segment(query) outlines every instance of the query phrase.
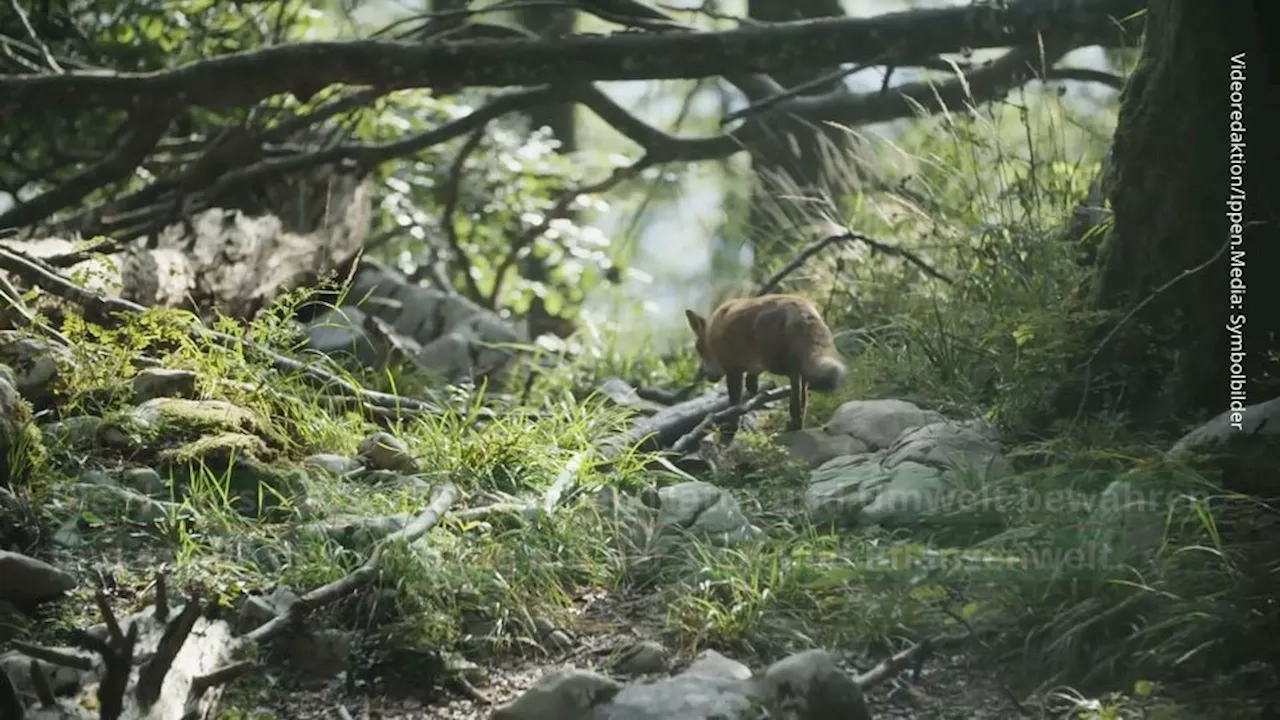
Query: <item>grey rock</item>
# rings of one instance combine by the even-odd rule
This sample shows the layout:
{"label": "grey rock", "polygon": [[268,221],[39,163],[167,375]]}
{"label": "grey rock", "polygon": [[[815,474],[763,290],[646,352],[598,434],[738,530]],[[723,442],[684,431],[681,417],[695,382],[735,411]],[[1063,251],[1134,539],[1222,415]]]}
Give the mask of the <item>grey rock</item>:
{"label": "grey rock", "polygon": [[387,470],[400,473],[411,474],[417,471],[417,464],[408,447],[402,440],[386,432],[376,432],[363,439],[358,446],[359,458],[370,468],[376,470]]}
{"label": "grey rock", "polygon": [[611,679],[593,672],[572,668],[568,668],[544,677],[528,690],[515,700],[494,710],[490,720],[585,720],[596,716],[591,713],[597,705],[615,696],[622,688],[621,684]]}
{"label": "grey rock", "polygon": [[166,397],[171,398],[191,398],[195,396],[198,377],[196,373],[188,370],[157,368],[149,368],[141,371],[133,378],[132,385],[134,393],[134,402],[140,404],[156,398]]}
{"label": "grey rock", "polygon": [[647,640],[634,643],[624,648],[612,660],[611,665],[614,672],[626,676],[636,676],[664,672],[669,669],[670,653],[662,644]]}
{"label": "grey rock", "polygon": [[75,579],[71,574],[42,561],[16,552],[0,550],[0,578],[4,578],[4,582],[0,584],[0,600],[5,600],[19,605],[43,602],[53,599],[73,589],[77,584]]}
{"label": "grey rock", "polygon": [[1182,458],[1196,451],[1208,450],[1220,445],[1233,437],[1268,436],[1280,434],[1280,398],[1275,398],[1264,402],[1227,410],[1186,434],[1175,443],[1165,455],[1172,460]]}
{"label": "grey rock", "polygon": [[342,455],[321,453],[311,455],[303,459],[302,464],[306,467],[322,470],[331,474],[340,476],[360,470],[364,467],[359,460]]}
{"label": "grey rock", "polygon": [[171,495],[171,484],[154,469],[147,467],[125,469],[120,474],[120,483],[124,486],[151,497],[166,498]]}

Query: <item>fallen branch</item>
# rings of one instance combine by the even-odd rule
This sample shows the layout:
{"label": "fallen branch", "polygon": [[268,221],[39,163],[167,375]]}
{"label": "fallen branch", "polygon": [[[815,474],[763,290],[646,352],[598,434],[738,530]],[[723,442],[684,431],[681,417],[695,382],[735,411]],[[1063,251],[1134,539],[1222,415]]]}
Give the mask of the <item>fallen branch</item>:
{"label": "fallen branch", "polygon": [[420,514],[404,527],[386,536],[377,544],[363,563],[344,577],[309,592],[289,607],[287,611],[250,632],[244,637],[250,641],[260,643],[273,639],[291,627],[296,627],[312,612],[352,593],[369,582],[377,571],[380,560],[387,549],[397,543],[411,543],[417,540],[438,523],[441,518],[458,499],[458,491],[454,485],[446,484],[441,487],[436,496]]}
{"label": "fallen branch", "polygon": [[309,592],[276,617],[242,637],[234,637],[226,621],[205,619],[203,604],[194,599],[183,605],[172,619],[164,574],[157,573],[152,608],[118,621],[101,589],[96,598],[104,619],[101,627],[75,633],[78,644],[97,655],[97,659],[21,643],[15,645],[21,652],[49,663],[82,671],[81,691],[73,698],[64,700],[54,698],[41,667],[33,661],[31,673],[39,705],[26,709],[10,678],[0,671],[0,712],[5,719],[24,720],[29,716],[43,720],[75,720],[84,718],[83,708],[93,699],[98,703],[100,720],[179,720],[212,716],[219,696],[212,692],[257,668],[256,662],[230,659],[248,645],[265,643],[302,623],[311,612],[354,592],[373,578],[384,551],[396,542],[414,543],[432,528],[458,498],[456,487],[446,483],[413,522],[380,540],[363,564],[343,578]]}
{"label": "fallen branch", "polygon": [[652,415],[636,419],[626,431],[604,439],[599,446],[601,454],[610,463],[629,450],[651,451],[659,450],[677,441],[698,425],[707,415],[729,407],[727,396],[721,392],[714,390],[700,396],[660,410]]}
{"label": "fallen branch", "polygon": [[525,516],[537,512],[538,508],[536,504],[521,502],[497,502],[491,504],[458,510],[451,514],[451,519],[465,523],[485,520],[498,515],[516,515]]}
{"label": "fallen branch", "polygon": [[101,588],[96,596],[104,623],[96,628],[72,633],[78,645],[95,654],[96,658],[76,655],[26,644],[17,646],[21,652],[54,665],[73,669],[81,673],[81,690],[71,698],[56,699],[42,668],[34,659],[29,669],[38,704],[25,708],[9,678],[0,672],[0,707],[6,719],[23,720],[28,717],[52,720],[74,720],[86,717],[84,708],[96,702],[100,720],[179,720],[186,717],[208,717],[217,699],[216,690],[245,672],[229,659],[238,646],[226,621],[206,619],[202,602],[191,598],[171,620],[163,574],[157,575],[153,607],[118,620]]}
{"label": "fallen branch", "polygon": [[545,493],[542,505],[543,512],[550,515],[565,492],[576,483],[582,465],[586,458],[586,453],[580,452],[574,454],[565,465],[549,489]]}
{"label": "fallen branch", "polygon": [[904,650],[894,654],[870,670],[854,677],[855,683],[864,690],[874,687],[890,679],[909,666],[920,666],[932,650],[933,643],[928,639],[916,643]]}
{"label": "fallen branch", "polygon": [[744,403],[708,414],[690,431],[672,445],[670,451],[678,455],[682,455],[693,450],[707,433],[717,424],[739,418],[771,402],[787,397],[790,392],[790,386],[784,386],[761,391]]}

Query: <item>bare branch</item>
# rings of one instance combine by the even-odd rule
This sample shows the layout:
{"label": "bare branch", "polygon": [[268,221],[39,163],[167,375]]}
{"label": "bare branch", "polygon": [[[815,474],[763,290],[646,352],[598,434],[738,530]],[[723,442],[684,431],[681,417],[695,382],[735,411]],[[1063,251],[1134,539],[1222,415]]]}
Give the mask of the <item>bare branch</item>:
{"label": "bare branch", "polygon": [[698,443],[711,429],[715,425],[719,423],[737,419],[771,402],[786,397],[790,392],[790,386],[785,386],[762,391],[749,399],[747,402],[708,414],[689,432],[678,440],[671,446],[670,451],[677,454],[684,454],[696,447]]}
{"label": "bare branch", "polygon": [[475,129],[460,148],[450,168],[445,188],[445,201],[441,221],[453,258],[458,270],[463,276],[466,289],[472,299],[478,301],[483,297],[472,271],[470,259],[463,249],[459,238],[455,216],[461,195],[461,189],[464,167],[468,158],[474,153],[484,138],[486,124]]}
{"label": "bare branch", "polygon": [[922,661],[924,656],[928,654],[932,648],[932,642],[925,640],[914,644],[884,660],[875,667],[855,677],[854,680],[862,689],[867,690],[886,681],[908,666]]}
{"label": "bare branch", "polygon": [[46,44],[40,38],[33,27],[27,14],[18,0],[10,0],[10,4],[31,41],[40,52],[49,68],[58,73],[64,72]]}
{"label": "bare branch", "polygon": [[107,631],[108,639],[108,643],[117,644],[123,642],[124,636],[107,597],[105,590],[99,588],[95,593],[95,602],[103,617],[104,624]]}
{"label": "bare branch", "polygon": [[177,617],[167,625],[151,659],[142,667],[135,688],[135,697],[142,708],[150,708],[159,697],[165,678],[174,661],[201,614],[201,603],[192,597]]}
{"label": "bare branch", "polygon": [[491,309],[496,309],[507,273],[519,258],[521,253],[541,236],[554,220],[565,217],[574,202],[581,196],[605,192],[624,180],[634,177],[645,169],[653,165],[654,161],[647,155],[630,165],[615,169],[609,176],[595,183],[572,188],[561,193],[551,209],[541,215],[538,221],[530,226],[517,238],[512,241],[509,250],[498,265],[495,274],[494,284],[487,300],[487,306]]}
{"label": "bare branch", "polygon": [[383,553],[396,542],[412,543],[433,527],[457,500],[459,494],[455,485],[445,484],[439,490],[435,497],[417,517],[404,527],[384,537],[360,566],[346,576],[311,591],[298,600],[285,612],[244,636],[250,641],[261,643],[276,637],[290,627],[300,622],[311,612],[350,594],[370,581],[377,569]]}
{"label": "bare branch", "polygon": [[[169,126],[171,116],[169,112],[149,110],[137,125],[128,140],[100,162],[84,170],[61,185],[24,203],[20,203],[0,215],[0,228],[19,228],[37,223],[55,212],[76,202],[95,190],[111,182],[127,177],[155,146]],[[0,76],[0,88],[4,87],[4,76]]]}
{"label": "bare branch", "polygon": [[1014,2],[904,11],[875,17],[810,20],[718,32],[626,33],[600,37],[580,35],[565,38],[415,43],[376,40],[315,42],[275,46],[203,60],[170,70],[145,73],[70,73],[44,76],[0,75],[0,108],[56,108],[62,111],[111,108],[137,111],[157,99],[178,99],[188,105],[213,108],[240,107],[285,91],[308,97],[316,90],[335,83],[396,89],[419,87],[447,91],[463,87],[507,87],[540,84],[550,77],[575,82],[652,79],[692,79],[833,66],[900,54],[906,49],[923,56],[981,48],[1023,44],[1042,34],[1084,45],[1115,42],[1124,19],[1143,8],[1141,0],[1022,0]]}
{"label": "bare branch", "polygon": [[[463,117],[423,133],[393,143],[340,145],[317,151],[263,159],[250,165],[225,172],[211,182],[200,192],[191,196],[187,208],[188,212],[199,212],[212,206],[212,199],[246,184],[301,171],[329,163],[349,161],[364,167],[373,167],[388,160],[413,154],[476,130],[489,122],[510,112],[526,109],[540,103],[565,99],[548,87],[502,93],[482,107]],[[170,218],[166,206],[160,205],[143,205],[131,212],[122,213],[80,231],[85,234],[111,234],[117,242],[126,242],[167,225]],[[124,198],[120,205],[132,204],[130,198]]]}
{"label": "bare branch", "polygon": [[914,265],[928,275],[951,285],[953,280],[934,268],[912,252],[900,247],[886,244],[850,230],[844,231],[824,237],[803,248],[794,258],[765,281],[756,292],[757,296],[768,294],[777,290],[784,279],[810,259],[830,246],[845,242],[858,241],[867,245],[874,251],[901,258]]}
{"label": "bare branch", "polygon": [[9,642],[13,647],[29,657],[40,659],[53,665],[71,668],[82,671],[87,671],[91,669],[93,664],[90,658],[73,653],[43,647],[15,639]]}
{"label": "bare branch", "polygon": [[723,127],[734,122],[760,113],[776,106],[780,103],[791,98],[806,94],[811,90],[822,87],[832,82],[846,78],[872,66],[872,64],[862,63],[847,69],[842,69],[824,74],[811,80],[792,87],[781,93],[772,95],[739,110],[725,115],[720,121],[720,126]]}
{"label": "bare branch", "polygon": [[885,92],[853,93],[833,93],[828,95],[797,97],[780,105],[783,111],[817,122],[826,120],[851,125],[885,122],[913,115],[921,110],[935,112],[978,104],[1003,96],[1016,87],[1039,75],[1070,50],[1069,46],[1056,43],[1044,45],[1037,41],[1011,50],[982,68],[966,73],[946,82],[923,81],[902,84]]}
{"label": "bare branch", "polygon": [[102,653],[105,668],[99,688],[100,716],[101,720],[118,720],[123,712],[125,697],[131,673],[138,633],[138,625],[130,622],[127,634],[115,647],[108,646],[107,652]]}

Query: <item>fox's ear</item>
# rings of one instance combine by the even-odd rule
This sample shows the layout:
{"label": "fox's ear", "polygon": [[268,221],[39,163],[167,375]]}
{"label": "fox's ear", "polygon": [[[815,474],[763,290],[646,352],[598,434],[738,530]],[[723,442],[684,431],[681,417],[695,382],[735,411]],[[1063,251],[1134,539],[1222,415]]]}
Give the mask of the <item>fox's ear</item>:
{"label": "fox's ear", "polygon": [[692,310],[686,309],[685,313],[689,326],[695,334],[701,335],[705,328],[706,322],[704,318]]}

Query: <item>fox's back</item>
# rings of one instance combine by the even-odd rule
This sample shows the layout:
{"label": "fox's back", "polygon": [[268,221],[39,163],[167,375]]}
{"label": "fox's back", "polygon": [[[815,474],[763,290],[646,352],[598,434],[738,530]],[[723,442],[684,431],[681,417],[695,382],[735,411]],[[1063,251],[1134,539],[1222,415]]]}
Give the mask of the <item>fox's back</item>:
{"label": "fox's back", "polygon": [[778,294],[728,300],[718,306],[709,319],[707,331],[709,347],[724,367],[738,367],[749,372],[768,372],[785,375],[792,374],[805,359],[830,352],[834,346],[832,335],[815,305],[805,297]]}

